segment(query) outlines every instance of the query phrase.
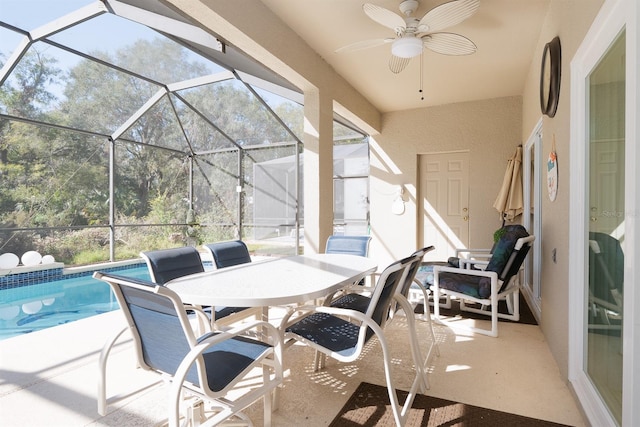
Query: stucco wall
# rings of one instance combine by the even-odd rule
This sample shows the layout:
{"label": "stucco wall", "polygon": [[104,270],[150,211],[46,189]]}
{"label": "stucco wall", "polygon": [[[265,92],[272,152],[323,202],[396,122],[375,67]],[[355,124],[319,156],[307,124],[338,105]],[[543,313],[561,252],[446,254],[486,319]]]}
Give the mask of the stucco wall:
{"label": "stucco wall", "polygon": [[[539,104],[539,89],[540,65],[544,44],[557,35],[561,39],[562,59],[562,74],[560,96],[557,113],[554,118],[543,117],[543,161],[550,151],[555,137],[558,160],[558,191],[556,200],[552,203],[543,189],[542,202],[542,234],[540,238],[542,253],[541,280],[542,310],[541,326],[563,377],[568,378],[568,324],[569,286],[583,286],[583,284],[568,284],[569,256],[569,202],[570,190],[568,185],[571,159],[569,158],[570,102],[570,62],[603,3],[603,0],[584,0],[579,2],[571,1],[552,1],[541,33],[537,49],[533,56],[529,74],[523,93],[523,120],[522,137],[523,141],[528,137],[541,116]],[[551,261],[551,253],[556,248],[556,262]],[[546,169],[542,168],[542,174],[544,186],[546,182]]]}
{"label": "stucco wall", "polygon": [[[470,152],[469,180],[470,247],[490,247],[492,243],[492,234],[501,224],[498,212],[492,207],[502,183],[507,161],[521,142],[522,116],[521,97],[507,97],[383,114],[382,132],[371,139],[371,221],[372,235],[371,252],[382,266],[400,257],[408,255],[420,244],[430,245],[429,241],[422,242],[422,237],[419,233],[418,214],[420,206],[415,205],[418,192],[418,158],[420,154],[457,151]],[[398,184],[405,187],[405,214],[395,216],[391,211],[391,204],[395,198]]]}

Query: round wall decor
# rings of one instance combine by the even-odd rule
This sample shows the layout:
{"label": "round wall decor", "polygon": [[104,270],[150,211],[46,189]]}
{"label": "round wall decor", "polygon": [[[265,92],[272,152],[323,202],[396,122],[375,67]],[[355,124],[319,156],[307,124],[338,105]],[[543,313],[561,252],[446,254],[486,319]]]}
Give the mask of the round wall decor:
{"label": "round wall decor", "polygon": [[543,53],[541,65],[540,86],[540,104],[542,113],[550,117],[554,117],[556,113],[557,109],[560,92],[561,70],[561,47],[559,37],[556,37],[545,45]]}
{"label": "round wall decor", "polygon": [[555,143],[555,135],[553,135],[552,149],[549,154],[547,164],[547,185],[548,193],[550,201],[555,201],[557,195],[558,185],[558,163],[556,150]]}

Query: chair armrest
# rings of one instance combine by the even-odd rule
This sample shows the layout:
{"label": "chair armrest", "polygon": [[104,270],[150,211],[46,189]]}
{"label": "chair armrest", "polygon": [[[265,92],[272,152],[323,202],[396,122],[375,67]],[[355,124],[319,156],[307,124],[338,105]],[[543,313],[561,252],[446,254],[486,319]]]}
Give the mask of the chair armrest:
{"label": "chair armrest", "polygon": [[492,271],[478,270],[467,269],[451,267],[443,266],[434,266],[433,272],[434,274],[434,284],[435,282],[441,272],[445,272],[465,275],[476,276],[488,277],[493,279],[494,277],[497,281],[498,274]]}
{"label": "chair armrest", "polygon": [[[281,382],[283,377],[282,356],[282,340],[279,330],[273,325],[265,321],[256,321],[244,323],[231,329],[224,331],[208,333],[200,337],[201,341],[193,347],[180,364],[174,376],[170,391],[170,409],[169,426],[178,426],[179,412],[179,403],[183,385],[188,372],[191,367],[199,356],[210,347],[230,339],[240,336],[246,337],[246,333],[250,330],[255,329],[261,329],[263,334],[267,333],[270,339],[267,342],[272,345],[272,351],[268,354],[273,354],[273,358],[268,359],[268,364],[272,366],[275,371],[275,377],[274,379]],[[263,357],[263,363],[267,362]]]}
{"label": "chair armrest", "polygon": [[196,339],[202,340],[193,349],[200,347],[199,346],[204,343],[208,343],[207,348],[214,344],[238,336],[246,336],[248,331],[255,329],[260,329],[264,332],[267,332],[270,339],[269,343],[275,347],[280,346],[281,345],[280,334],[279,330],[272,324],[266,321],[247,321],[236,326],[222,331],[216,331],[205,333]]}
{"label": "chair armrest", "polygon": [[203,328],[198,330],[201,335],[212,330],[211,325],[210,319],[204,311],[201,306],[198,306],[186,304],[184,306],[185,310],[189,310],[195,312],[198,323],[198,328]]}
{"label": "chair armrest", "polygon": [[484,270],[488,264],[490,260],[486,260],[470,259],[460,258],[459,260],[460,268],[463,269],[475,269]]}
{"label": "chair armrest", "polygon": [[473,256],[488,258],[492,257],[491,256],[491,249],[487,248],[455,248],[455,256],[460,258],[463,253],[465,258],[470,258]]}
{"label": "chair armrest", "polygon": [[359,280],[355,283],[347,285],[331,294],[327,295],[324,299],[324,304],[322,305],[328,306],[334,300],[338,298],[343,295],[351,293],[365,294],[367,293],[371,294],[374,290],[376,280],[373,278],[381,274],[378,272],[374,272],[365,276],[362,280],[366,281],[367,277],[370,277],[373,284],[360,284],[361,281]]}
{"label": "chair armrest", "polygon": [[[306,316],[315,313],[323,313],[343,316],[348,317],[355,317],[355,313],[358,313],[358,317],[364,314],[358,311],[344,308],[334,307],[327,305],[300,305],[302,306],[293,307],[283,316],[280,327],[283,332],[292,324],[300,320]],[[299,316],[293,316],[298,312]]]}
{"label": "chair armrest", "polygon": [[458,260],[460,268],[470,269],[475,268],[484,269],[490,260],[492,256],[491,249],[472,249],[456,248],[455,251],[455,256]]}

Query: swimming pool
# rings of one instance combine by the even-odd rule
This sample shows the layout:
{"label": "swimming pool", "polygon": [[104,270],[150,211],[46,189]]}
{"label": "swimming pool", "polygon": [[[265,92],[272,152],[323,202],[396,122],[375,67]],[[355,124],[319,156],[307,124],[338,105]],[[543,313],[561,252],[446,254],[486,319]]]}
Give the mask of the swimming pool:
{"label": "swimming pool", "polygon": [[[0,340],[9,338],[59,325],[114,310],[120,308],[108,284],[92,277],[92,272],[87,272],[82,275],[70,278],[64,278],[43,283],[16,287],[0,290]],[[136,264],[126,268],[118,268],[117,273],[126,276],[149,280],[149,274],[145,264]]]}

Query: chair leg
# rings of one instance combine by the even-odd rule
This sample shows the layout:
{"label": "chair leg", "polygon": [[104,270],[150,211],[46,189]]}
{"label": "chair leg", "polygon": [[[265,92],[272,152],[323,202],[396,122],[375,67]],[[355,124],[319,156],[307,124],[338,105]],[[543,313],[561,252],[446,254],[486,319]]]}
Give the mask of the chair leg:
{"label": "chair leg", "polygon": [[98,413],[103,416],[106,415],[108,400],[106,393],[106,379],[107,361],[110,353],[115,344],[122,334],[130,328],[125,327],[114,334],[105,344],[100,354],[99,359],[98,391],[97,393]]}
{"label": "chair leg", "polygon": [[326,356],[325,354],[321,352],[316,350],[314,356],[314,372],[317,372],[326,367]]}
{"label": "chair leg", "polygon": [[[277,392],[278,394],[279,387],[277,387],[270,393],[263,395],[264,417],[264,421],[263,423],[264,427],[271,427],[271,420],[274,407],[277,407],[278,403],[277,401],[278,397]],[[269,370],[263,368],[263,383],[266,384],[270,381],[270,374]]]}
{"label": "chair leg", "polygon": [[519,316],[520,312],[519,308],[519,290],[517,290],[512,293],[506,297],[507,306],[509,314],[511,315],[510,319],[515,321],[519,321]]}
{"label": "chair leg", "polygon": [[187,415],[187,418],[191,423],[194,427],[201,425],[201,422],[205,420],[204,403],[202,399],[196,398],[193,403],[188,406],[186,411]]}
{"label": "chair leg", "polygon": [[490,333],[488,333],[489,336],[496,337],[498,336],[498,303],[497,298],[492,297],[493,304],[491,306],[491,329]]}
{"label": "chair leg", "polygon": [[[486,329],[464,325],[457,325],[456,327],[473,332],[493,337],[498,337],[498,317],[505,317],[499,314],[497,301],[493,304],[483,306],[482,309],[474,308],[464,305],[464,296],[458,296],[460,299],[460,307],[461,311],[466,311],[480,314],[489,315],[491,316],[491,329]],[[441,324],[446,324],[449,323],[445,321],[440,317],[438,305],[434,305],[434,315],[435,321]],[[437,288],[435,295],[439,295],[439,291]],[[490,307],[490,311],[486,310]]]}
{"label": "chair leg", "polygon": [[416,320],[416,317],[412,306],[404,296],[400,295],[393,296],[404,312],[407,319],[410,343],[414,364],[416,371],[416,380],[421,392],[425,393],[430,387],[427,375],[429,357],[435,341],[432,342],[427,353],[427,357],[423,359],[420,351],[418,338],[415,324]]}
{"label": "chair leg", "polygon": [[432,342],[427,353],[426,360],[429,360],[431,351],[435,350],[435,355],[440,356],[439,346],[438,345],[433,327],[433,323],[431,317],[428,292],[422,284],[418,282],[417,285],[421,292],[423,301],[423,320],[427,321],[429,331],[431,336]]}
{"label": "chair leg", "polygon": [[427,355],[427,359],[429,359],[430,354],[432,350],[436,350],[435,351],[436,356],[440,356],[440,352],[438,343],[435,334],[433,326],[433,322],[431,318],[430,310],[427,305],[426,311],[428,312],[425,314],[432,341],[432,343],[429,349],[429,353]]}
{"label": "chair leg", "polygon": [[417,390],[421,385],[424,379],[419,377],[420,373],[419,370],[411,388],[403,404],[400,405],[392,378],[391,373],[391,368],[392,364],[390,355],[386,340],[382,331],[376,325],[372,325],[374,332],[378,338],[382,350],[386,384],[395,422],[397,426],[402,426],[405,424],[408,413],[417,394]]}

